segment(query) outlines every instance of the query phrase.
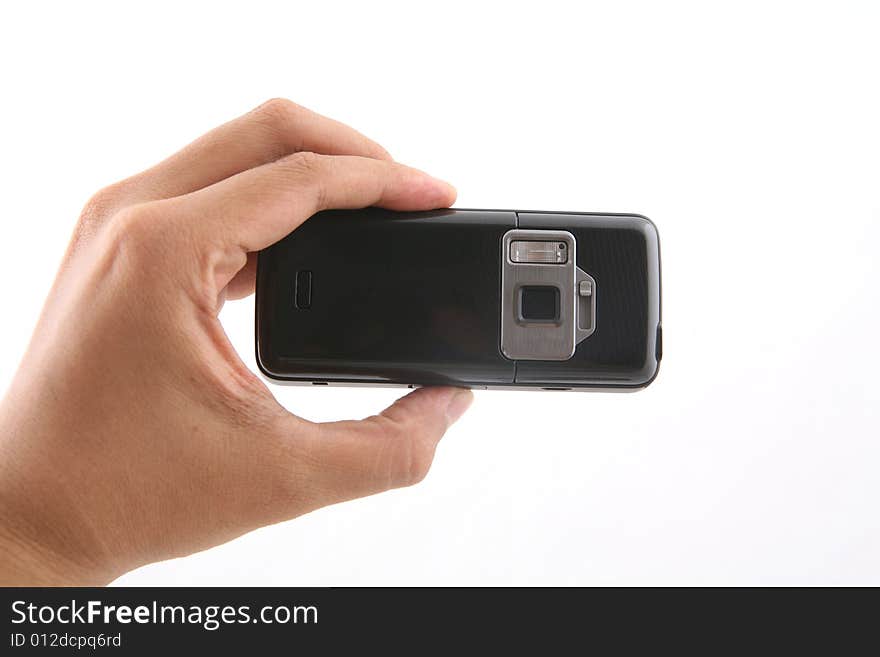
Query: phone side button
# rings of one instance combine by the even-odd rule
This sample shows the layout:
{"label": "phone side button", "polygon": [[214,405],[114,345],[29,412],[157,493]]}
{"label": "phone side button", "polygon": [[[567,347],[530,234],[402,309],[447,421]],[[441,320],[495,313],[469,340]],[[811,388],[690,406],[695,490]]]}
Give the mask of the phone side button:
{"label": "phone side button", "polygon": [[655,357],[657,362],[661,361],[663,353],[662,332],[662,325],[658,324],[656,331],[655,350]]}
{"label": "phone side button", "polygon": [[307,270],[302,270],[297,272],[295,283],[295,304],[298,309],[309,309],[311,305],[312,293],[312,272]]}

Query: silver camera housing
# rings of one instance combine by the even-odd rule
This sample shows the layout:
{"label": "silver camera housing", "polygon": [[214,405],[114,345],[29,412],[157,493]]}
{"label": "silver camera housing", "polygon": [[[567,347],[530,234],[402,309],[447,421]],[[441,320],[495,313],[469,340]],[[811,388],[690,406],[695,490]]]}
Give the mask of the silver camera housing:
{"label": "silver camera housing", "polygon": [[[513,229],[504,234],[502,241],[502,286],[501,351],[505,357],[515,360],[569,360],[574,354],[577,345],[595,331],[597,289],[595,279],[577,266],[577,245],[575,237],[569,231]],[[536,317],[524,312],[525,296],[540,288],[556,290],[558,302],[553,315]],[[548,298],[544,294],[542,302]]]}

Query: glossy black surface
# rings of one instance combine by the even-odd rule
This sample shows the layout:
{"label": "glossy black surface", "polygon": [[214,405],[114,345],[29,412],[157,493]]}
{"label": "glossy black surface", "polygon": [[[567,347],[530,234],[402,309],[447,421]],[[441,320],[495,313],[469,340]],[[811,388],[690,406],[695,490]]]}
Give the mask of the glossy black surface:
{"label": "glossy black surface", "polygon": [[[661,351],[659,246],[656,230],[648,220],[636,215],[614,215],[466,210],[402,213],[374,210],[324,212],[312,218],[291,235],[260,254],[257,281],[257,361],[264,374],[280,380],[423,384],[446,383],[480,386],[638,388],[647,385],[655,376]],[[502,235],[512,228],[568,229],[577,239],[577,265],[596,279],[597,321],[596,331],[579,345],[569,361],[511,361],[500,354],[500,267]]]}
{"label": "glossy black surface", "polygon": [[[516,225],[514,212],[446,211],[406,214],[377,210],[324,212],[310,219],[294,233],[260,254],[258,280],[258,359],[267,375],[287,379],[362,380],[404,383],[512,383],[515,364],[502,356],[499,349],[500,285],[499,245],[502,235]],[[312,271],[310,308],[296,308],[294,284],[300,271]]]}
{"label": "glossy black surface", "polygon": [[596,280],[597,324],[595,332],[577,346],[574,356],[568,361],[518,361],[516,382],[522,384],[558,386],[601,385],[646,385],[655,375],[659,364],[655,344],[660,318],[659,246],[655,227],[646,218],[634,215],[584,215],[519,212],[519,228],[568,230],[575,236],[577,243],[577,265]]}

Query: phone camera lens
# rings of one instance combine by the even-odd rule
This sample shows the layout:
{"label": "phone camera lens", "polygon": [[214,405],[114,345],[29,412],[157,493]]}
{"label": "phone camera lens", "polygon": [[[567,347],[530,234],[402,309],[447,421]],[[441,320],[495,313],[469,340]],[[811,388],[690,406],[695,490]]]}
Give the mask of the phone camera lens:
{"label": "phone camera lens", "polygon": [[543,323],[550,322],[558,322],[560,315],[560,290],[554,286],[522,286],[519,293],[519,316],[522,321]]}

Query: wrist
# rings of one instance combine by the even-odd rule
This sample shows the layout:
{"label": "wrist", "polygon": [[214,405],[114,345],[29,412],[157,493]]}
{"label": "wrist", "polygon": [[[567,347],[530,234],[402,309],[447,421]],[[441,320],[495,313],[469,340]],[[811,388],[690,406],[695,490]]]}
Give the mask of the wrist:
{"label": "wrist", "polygon": [[8,527],[4,526],[0,531],[0,586],[56,586],[101,585],[106,583],[102,579],[75,566],[59,555],[45,549],[44,546],[14,532],[10,532]]}
{"label": "wrist", "polygon": [[0,404],[0,425],[7,431],[0,445],[0,585],[43,586],[105,585],[120,574],[107,567],[111,561],[106,550],[100,548],[94,532],[90,531],[86,519],[73,504],[71,491],[64,489],[57,475],[43,460],[35,459],[27,446],[37,444],[36,437],[21,429],[29,425],[14,414],[4,412],[4,407]]}
{"label": "wrist", "polygon": [[106,585],[121,573],[113,573],[102,565],[101,560],[82,552],[77,540],[70,539],[67,527],[55,526],[49,520],[25,511],[3,490],[0,494],[0,585],[9,586],[93,586]]}

